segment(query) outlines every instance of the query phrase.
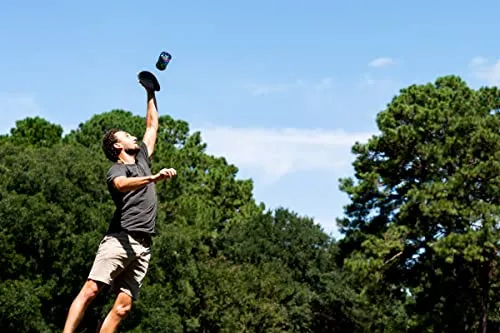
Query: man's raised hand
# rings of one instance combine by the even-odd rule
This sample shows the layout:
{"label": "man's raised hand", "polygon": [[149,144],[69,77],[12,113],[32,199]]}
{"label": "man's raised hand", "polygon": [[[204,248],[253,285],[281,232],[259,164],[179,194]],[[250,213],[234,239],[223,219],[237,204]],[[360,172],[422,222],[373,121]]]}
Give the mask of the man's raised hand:
{"label": "man's raised hand", "polygon": [[160,181],[160,180],[172,178],[176,176],[176,170],[172,168],[165,168],[161,170],[154,176],[154,180],[156,181]]}

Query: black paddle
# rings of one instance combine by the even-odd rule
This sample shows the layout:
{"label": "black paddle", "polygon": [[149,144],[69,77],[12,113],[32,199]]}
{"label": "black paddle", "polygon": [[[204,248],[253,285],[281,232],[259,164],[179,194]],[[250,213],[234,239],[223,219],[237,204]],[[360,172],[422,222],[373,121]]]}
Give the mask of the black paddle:
{"label": "black paddle", "polygon": [[148,71],[140,71],[137,76],[140,84],[147,90],[152,91],[160,91],[160,84],[154,74]]}

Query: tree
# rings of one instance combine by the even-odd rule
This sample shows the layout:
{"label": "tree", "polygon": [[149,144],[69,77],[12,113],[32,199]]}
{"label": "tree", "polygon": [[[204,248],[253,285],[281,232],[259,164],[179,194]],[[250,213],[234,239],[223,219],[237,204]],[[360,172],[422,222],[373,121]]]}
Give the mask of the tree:
{"label": "tree", "polygon": [[[290,318],[290,322],[295,322],[299,332],[364,332],[364,322],[368,319],[362,297],[356,294],[350,285],[350,276],[341,271],[335,264],[338,253],[337,244],[332,241],[312,219],[301,216],[283,207],[275,210],[253,215],[246,223],[237,224],[230,228],[221,236],[221,245],[223,256],[239,265],[245,265],[250,264],[258,266],[273,264],[278,266],[283,275],[290,275],[295,283],[302,285],[306,296],[303,300],[307,305],[307,309],[297,312],[297,316]],[[295,294],[291,294],[287,299]]]}
{"label": "tree", "polygon": [[351,202],[345,208],[346,217],[338,221],[346,237],[341,243],[346,268],[358,272],[361,292],[369,294],[375,302],[378,294],[393,300],[393,304],[406,304],[406,310],[412,317],[400,331],[417,332],[445,331],[454,332],[486,332],[488,324],[497,328],[500,300],[498,260],[499,256],[500,190],[500,91],[496,88],[470,89],[458,76],[439,77],[434,84],[413,85],[401,90],[384,111],[377,116],[377,123],[381,133],[364,144],[358,143],[352,148],[357,157],[354,163],[356,182],[351,178],[342,179],[341,190],[348,194]]}
{"label": "tree", "polygon": [[[3,268],[0,274],[1,280],[12,286],[12,291],[28,293],[35,299],[39,299],[30,306],[37,306],[43,320],[35,320],[40,325],[55,328],[65,317],[68,305],[82,284],[82,273],[88,270],[100,237],[105,230],[107,222],[112,215],[112,203],[102,180],[105,176],[106,164],[99,160],[96,155],[82,147],[56,144],[51,147],[38,147],[19,145],[17,140],[0,145],[0,234],[3,238],[1,245],[5,255],[0,261]],[[9,319],[27,325],[32,321],[25,317],[22,312],[17,312],[18,317]],[[18,325],[15,330],[22,331],[22,326]],[[89,318],[94,315],[90,311]]]}
{"label": "tree", "polygon": [[37,147],[49,147],[61,141],[63,130],[60,125],[52,124],[46,120],[39,117],[29,117],[16,122],[16,127],[11,130],[11,135],[10,140],[19,144],[29,145]]}
{"label": "tree", "polygon": [[[95,116],[63,138],[45,140],[47,131],[30,131],[30,119],[16,123],[22,128],[14,128],[0,143],[0,248],[3,252],[1,259],[0,309],[5,310],[0,318],[0,328],[7,331],[14,326],[18,332],[55,331],[62,327],[69,305],[81,286],[89,269],[99,242],[109,223],[114,207],[105,185],[105,174],[111,163],[105,159],[101,146],[102,134],[111,127],[119,127],[141,138],[145,120],[121,109]],[[200,309],[201,302],[214,302],[213,290],[217,291],[218,280],[208,281],[211,276],[229,276],[232,270],[231,264],[211,265],[218,256],[217,236],[226,228],[245,221],[247,216],[257,214],[262,209],[253,201],[251,180],[236,180],[238,169],[221,158],[207,155],[199,133],[190,134],[186,123],[162,116],[160,120],[161,128],[153,163],[153,173],[166,166],[175,166],[178,172],[177,180],[159,184],[158,235],[155,239],[154,254],[141,299],[135,306],[137,310],[124,323],[123,329],[145,332],[162,330],[167,326],[174,331],[194,332],[207,328],[202,325],[209,313]],[[81,330],[91,332],[109,308],[111,297],[105,292],[100,294],[88,311],[81,326]],[[253,283],[252,276],[258,274],[259,268],[247,267],[232,284]],[[40,118],[33,127],[59,128]],[[278,290],[283,286],[271,285]],[[241,313],[249,310],[242,307]],[[283,288],[288,284],[285,278]],[[244,284],[241,290],[247,290]]]}

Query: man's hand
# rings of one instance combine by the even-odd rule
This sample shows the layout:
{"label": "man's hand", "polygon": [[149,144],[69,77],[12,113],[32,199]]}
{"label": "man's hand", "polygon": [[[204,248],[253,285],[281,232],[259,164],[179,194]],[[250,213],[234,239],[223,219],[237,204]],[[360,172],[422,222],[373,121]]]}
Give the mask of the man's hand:
{"label": "man's hand", "polygon": [[154,181],[156,182],[166,179],[172,178],[176,176],[176,170],[172,168],[165,168],[161,170],[157,173],[157,174],[153,176]]}

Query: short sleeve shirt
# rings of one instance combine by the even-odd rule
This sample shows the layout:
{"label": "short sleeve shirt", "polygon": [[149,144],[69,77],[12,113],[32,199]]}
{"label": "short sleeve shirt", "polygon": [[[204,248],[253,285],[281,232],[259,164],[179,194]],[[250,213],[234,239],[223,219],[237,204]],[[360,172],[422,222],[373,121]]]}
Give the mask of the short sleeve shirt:
{"label": "short sleeve shirt", "polygon": [[157,211],[157,198],[156,194],[155,183],[150,183],[141,188],[127,192],[120,192],[114,187],[112,183],[115,178],[119,176],[134,177],[151,176],[151,161],[148,155],[148,149],[144,142],[142,142],[134,164],[114,163],[108,171],[106,177],[108,188],[116,207],[115,213],[109,226],[108,233],[118,232],[123,230],[145,232],[151,234],[155,234],[155,223]]}

